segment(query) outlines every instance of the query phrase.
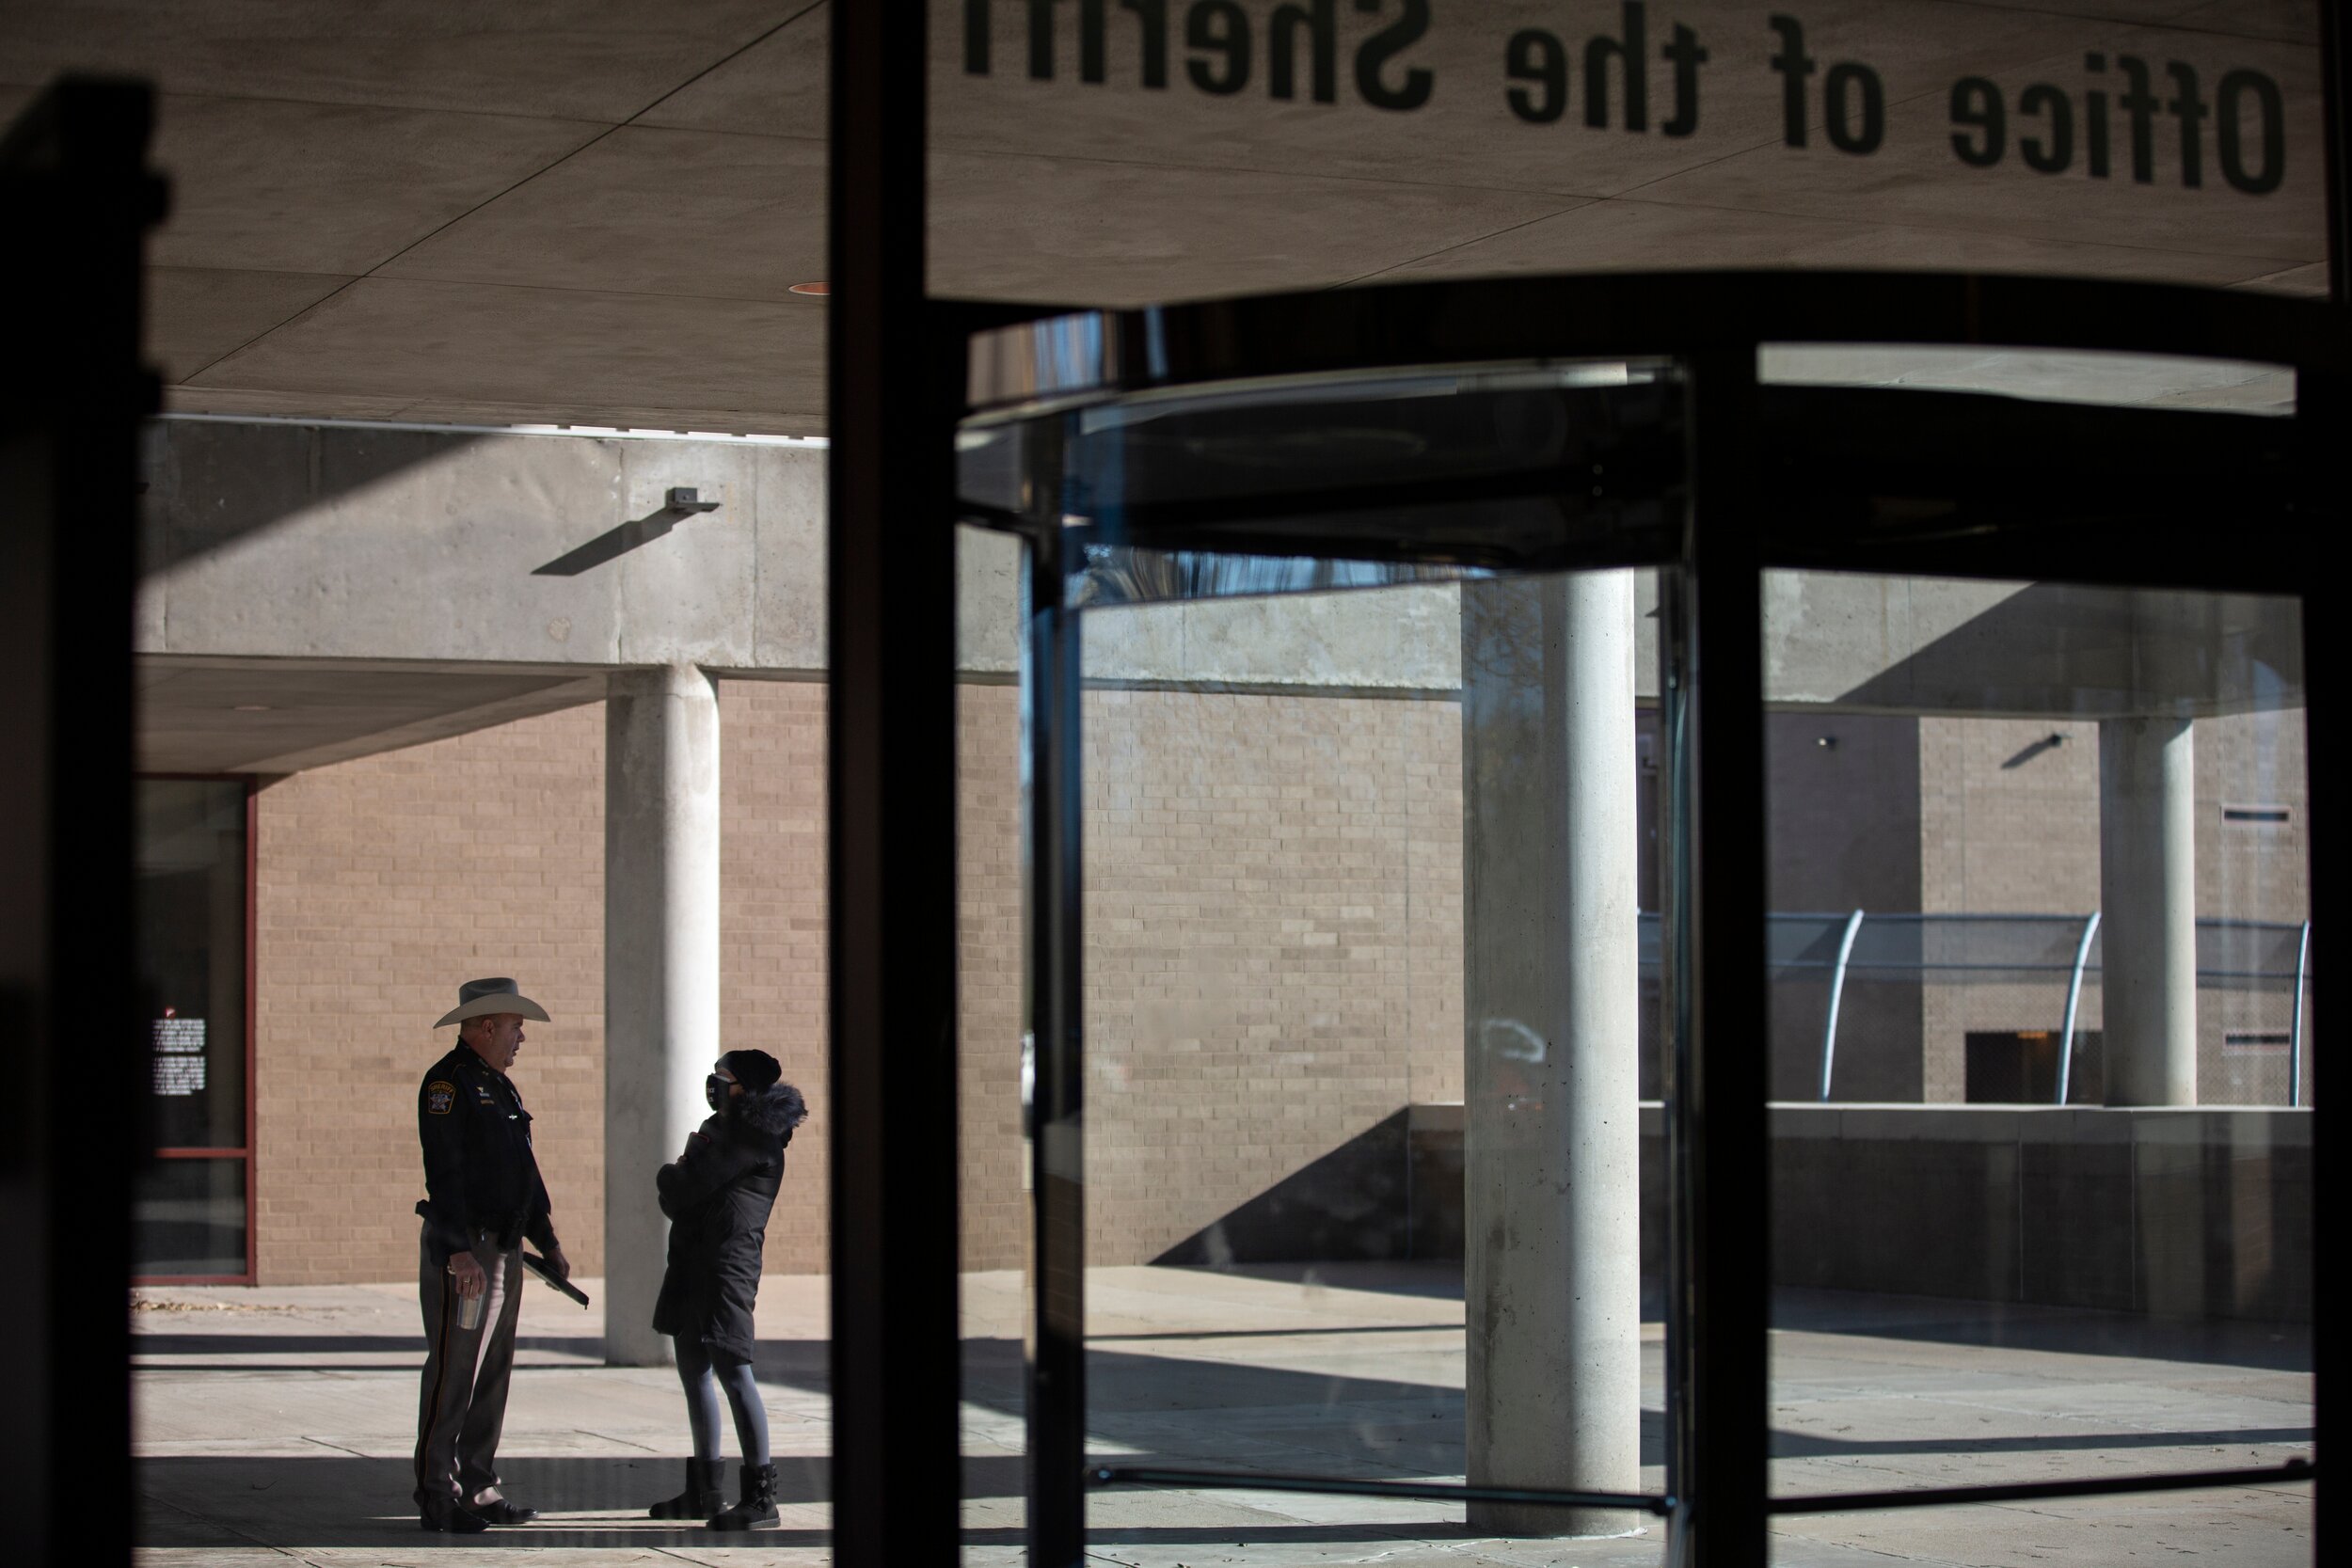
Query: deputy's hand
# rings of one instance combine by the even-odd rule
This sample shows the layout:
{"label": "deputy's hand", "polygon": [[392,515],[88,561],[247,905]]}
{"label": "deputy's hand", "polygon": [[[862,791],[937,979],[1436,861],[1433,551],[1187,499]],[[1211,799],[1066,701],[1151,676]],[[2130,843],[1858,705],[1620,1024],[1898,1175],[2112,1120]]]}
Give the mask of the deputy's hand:
{"label": "deputy's hand", "polygon": [[560,1244],[550,1243],[546,1251],[545,1260],[549,1270],[558,1280],[567,1280],[571,1266]]}
{"label": "deputy's hand", "polygon": [[469,1251],[462,1251],[453,1254],[448,1266],[449,1271],[453,1277],[459,1296],[464,1299],[471,1299],[484,1293],[487,1283],[486,1273]]}

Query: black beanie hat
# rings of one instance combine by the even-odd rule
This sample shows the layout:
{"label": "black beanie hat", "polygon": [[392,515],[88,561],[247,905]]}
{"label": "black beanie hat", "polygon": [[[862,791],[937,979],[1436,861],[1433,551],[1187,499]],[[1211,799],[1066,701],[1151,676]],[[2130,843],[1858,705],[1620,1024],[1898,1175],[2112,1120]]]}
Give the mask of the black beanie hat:
{"label": "black beanie hat", "polygon": [[720,1058],[721,1063],[749,1093],[755,1093],[776,1084],[781,1078],[781,1064],[767,1053],[754,1049],[729,1051]]}

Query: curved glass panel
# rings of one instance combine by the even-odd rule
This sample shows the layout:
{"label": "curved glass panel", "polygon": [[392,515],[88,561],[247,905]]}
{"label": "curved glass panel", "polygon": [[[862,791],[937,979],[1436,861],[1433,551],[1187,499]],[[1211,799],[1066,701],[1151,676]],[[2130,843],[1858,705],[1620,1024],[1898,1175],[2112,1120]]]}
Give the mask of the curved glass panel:
{"label": "curved glass panel", "polygon": [[[960,437],[964,511],[1025,535],[1030,945],[1026,1081],[1038,1226],[1028,1350],[1043,1387],[1079,1369],[1083,1408],[1031,1408],[1031,1462],[1050,1462],[1056,1423],[1074,1421],[1097,1485],[1084,1510],[1096,1550],[1204,1528],[1247,1552],[1424,1546],[1484,1560],[1474,1542],[1520,1534],[1621,1536],[1612,1557],[1654,1558],[1665,1484],[1664,1146],[1657,996],[1654,578],[1613,562],[1663,557],[1684,507],[1682,387],[1671,365],[1613,362],[1473,367],[1232,385],[972,420]],[[1588,1496],[1576,1505],[1462,1490]],[[1072,1052],[1054,1049],[1063,993]]]}
{"label": "curved glass panel", "polygon": [[[1046,507],[1065,530],[1073,569],[1099,570],[1111,599],[1363,585],[1330,567],[1147,564],[1116,549],[1209,551],[1259,558],[1534,566],[1657,560],[1671,548],[1684,459],[1679,381],[1668,364],[1613,361],[1438,369],[1384,375],[1270,381],[1166,392],[1033,414],[1018,409],[969,421],[959,441],[960,497],[968,518],[1000,523]],[[1043,472],[1054,476],[1050,500],[1034,490]]]}

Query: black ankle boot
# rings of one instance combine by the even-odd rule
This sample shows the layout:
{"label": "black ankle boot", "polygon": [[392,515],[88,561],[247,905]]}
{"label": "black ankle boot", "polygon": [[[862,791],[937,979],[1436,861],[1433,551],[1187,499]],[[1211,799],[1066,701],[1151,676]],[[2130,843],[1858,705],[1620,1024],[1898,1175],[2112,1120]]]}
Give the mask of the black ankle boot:
{"label": "black ankle boot", "polygon": [[657,1519],[686,1519],[709,1520],[723,1508],[723,1460],[703,1461],[689,1459],[686,1463],[686,1487],[682,1495],[653,1504],[648,1511],[648,1516]]}
{"label": "black ankle boot", "polygon": [[709,1528],[720,1530],[746,1530],[775,1526],[779,1519],[776,1504],[777,1471],[773,1462],[755,1468],[747,1465],[740,1471],[740,1501],[709,1520]]}

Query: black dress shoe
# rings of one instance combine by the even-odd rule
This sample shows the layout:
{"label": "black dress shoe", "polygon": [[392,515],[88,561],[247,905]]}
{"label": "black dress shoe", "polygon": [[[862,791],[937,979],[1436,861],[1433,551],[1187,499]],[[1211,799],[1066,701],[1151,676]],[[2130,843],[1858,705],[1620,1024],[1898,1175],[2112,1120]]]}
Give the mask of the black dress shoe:
{"label": "black dress shoe", "polygon": [[496,1526],[517,1526],[527,1524],[539,1517],[537,1510],[517,1505],[505,1498],[501,1497],[485,1503],[470,1505],[470,1512],[486,1524]]}
{"label": "black dress shoe", "polygon": [[421,1509],[420,1526],[423,1530],[446,1533],[480,1533],[488,1528],[485,1519],[475,1513],[452,1502],[426,1504]]}

